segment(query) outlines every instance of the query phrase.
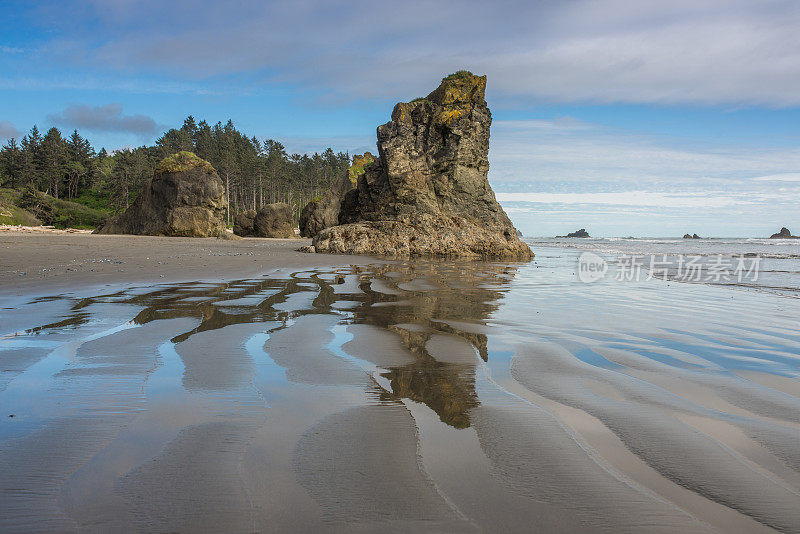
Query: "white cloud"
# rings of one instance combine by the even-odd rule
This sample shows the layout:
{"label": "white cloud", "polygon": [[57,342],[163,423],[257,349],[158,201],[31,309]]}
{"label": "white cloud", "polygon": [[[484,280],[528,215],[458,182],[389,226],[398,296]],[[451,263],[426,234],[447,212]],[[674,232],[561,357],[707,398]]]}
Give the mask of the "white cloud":
{"label": "white cloud", "polygon": [[124,115],[122,105],[118,103],[113,103],[102,106],[74,105],[67,106],[61,113],[48,115],[48,120],[56,124],[96,132],[119,132],[136,134],[142,136],[147,136],[155,134],[159,127],[151,117],[139,114],[135,115]]}
{"label": "white cloud", "polygon": [[543,127],[540,120],[527,121],[497,121],[493,126],[490,153],[490,179],[509,190],[532,183],[542,185],[555,182],[585,183],[604,182],[609,188],[631,190],[657,186],[662,188],[675,187],[686,189],[690,187],[717,188],[731,186],[748,187],[771,176],[791,177],[800,174],[800,148],[767,148],[731,146],[711,146],[629,132],[613,130],[596,125],[580,123],[580,127],[559,130],[557,135]]}
{"label": "white cloud", "polygon": [[764,176],[760,176],[752,178],[751,180],[756,181],[765,181],[788,182],[800,182],[800,173],[785,173],[783,174],[776,174]]}
{"label": "white cloud", "polygon": [[0,139],[9,139],[13,137],[18,137],[20,134],[19,130],[9,121],[4,120],[0,122]]}
{"label": "white cloud", "polygon": [[[246,82],[274,82],[301,83],[306,90],[395,99],[400,95],[424,94],[442,74],[464,67],[489,75],[489,90],[494,96],[563,102],[693,103],[709,104],[738,103],[788,106],[800,104],[800,39],[800,4],[793,0],[670,0],[581,0],[569,2],[409,1],[400,10],[393,4],[361,0],[333,6],[320,0],[299,0],[288,5],[254,0],[222,4],[210,1],[178,1],[110,2],[95,0],[83,12],[70,5],[63,19],[69,38],[53,43],[52,53],[62,50],[71,60],[124,72],[142,68],[171,77],[196,80],[225,76],[247,76]],[[74,14],[87,13],[82,20]]]}
{"label": "white cloud", "polygon": [[[717,191],[666,193],[647,191],[627,191],[625,192],[576,193],[496,193],[497,200],[502,203],[557,204],[567,205],[574,209],[578,209],[582,205],[626,206],[639,207],[688,208],[703,208],[712,209],[755,204],[781,200],[784,195],[772,194],[734,193]],[[516,205],[521,210],[527,209],[521,206]]]}

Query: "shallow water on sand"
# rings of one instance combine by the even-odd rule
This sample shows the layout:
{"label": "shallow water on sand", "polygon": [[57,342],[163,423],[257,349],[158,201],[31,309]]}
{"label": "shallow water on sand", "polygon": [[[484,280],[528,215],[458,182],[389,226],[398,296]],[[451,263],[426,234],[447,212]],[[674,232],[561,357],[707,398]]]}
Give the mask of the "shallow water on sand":
{"label": "shallow water on sand", "polygon": [[579,283],[575,276],[577,252],[542,248],[530,264],[411,262],[291,273],[273,272],[257,280],[117,288],[93,296],[77,292],[31,299],[0,297],[0,531],[166,531],[363,530],[658,531],[800,531],[800,299],[740,289],[660,281]]}

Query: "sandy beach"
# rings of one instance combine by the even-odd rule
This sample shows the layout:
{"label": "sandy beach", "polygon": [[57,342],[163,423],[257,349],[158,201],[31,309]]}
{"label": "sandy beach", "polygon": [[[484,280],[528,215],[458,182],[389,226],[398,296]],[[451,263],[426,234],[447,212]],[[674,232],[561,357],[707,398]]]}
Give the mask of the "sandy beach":
{"label": "sandy beach", "polygon": [[18,291],[28,295],[52,291],[56,288],[67,288],[126,283],[228,279],[252,277],[276,269],[299,269],[315,266],[335,266],[366,263],[365,258],[356,256],[322,256],[300,253],[295,250],[311,241],[306,239],[246,239],[230,240],[211,238],[186,239],[148,236],[98,235],[52,231],[46,233],[12,231],[0,233],[0,293]]}
{"label": "sandy beach", "polygon": [[659,281],[578,283],[575,278],[576,251],[539,248],[535,262],[381,261],[370,258],[295,253],[302,240],[230,240],[73,235],[0,235],[0,358],[3,362],[0,386],[0,529],[6,532],[51,531],[263,531],[755,532],[800,531],[800,340],[798,299],[741,289]]}

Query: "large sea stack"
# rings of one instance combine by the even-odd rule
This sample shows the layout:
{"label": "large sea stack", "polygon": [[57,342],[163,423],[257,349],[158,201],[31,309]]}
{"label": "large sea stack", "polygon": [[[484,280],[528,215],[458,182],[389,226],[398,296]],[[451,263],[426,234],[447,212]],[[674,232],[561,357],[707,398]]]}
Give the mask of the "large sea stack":
{"label": "large sea stack", "polygon": [[189,237],[227,237],[224,220],[227,203],[223,183],[210,163],[190,152],[182,151],[166,158],[157,165],[153,177],[146,182],[143,190],[132,205],[124,212],[109,220],[94,232],[100,234],[126,234]]}
{"label": "large sea stack", "polygon": [[444,79],[439,87],[426,97],[395,105],[391,121],[377,128],[379,158],[367,167],[357,179],[357,187],[344,196],[339,215],[339,225],[322,230],[313,240],[316,252],[405,256],[427,255],[526,260],[534,256],[528,246],[520,240],[514,227],[496,199],[487,179],[491,115],[485,100],[486,77],[461,71]]}

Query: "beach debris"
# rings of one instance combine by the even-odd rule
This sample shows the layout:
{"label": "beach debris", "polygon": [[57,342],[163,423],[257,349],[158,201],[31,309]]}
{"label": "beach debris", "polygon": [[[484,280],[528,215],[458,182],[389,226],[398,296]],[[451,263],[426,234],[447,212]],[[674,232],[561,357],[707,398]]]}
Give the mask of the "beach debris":
{"label": "beach debris", "polygon": [[71,228],[57,229],[52,226],[36,226],[14,225],[1,224],[0,227],[0,232],[13,232],[36,233],[61,234],[88,234],[92,233],[92,230]]}

